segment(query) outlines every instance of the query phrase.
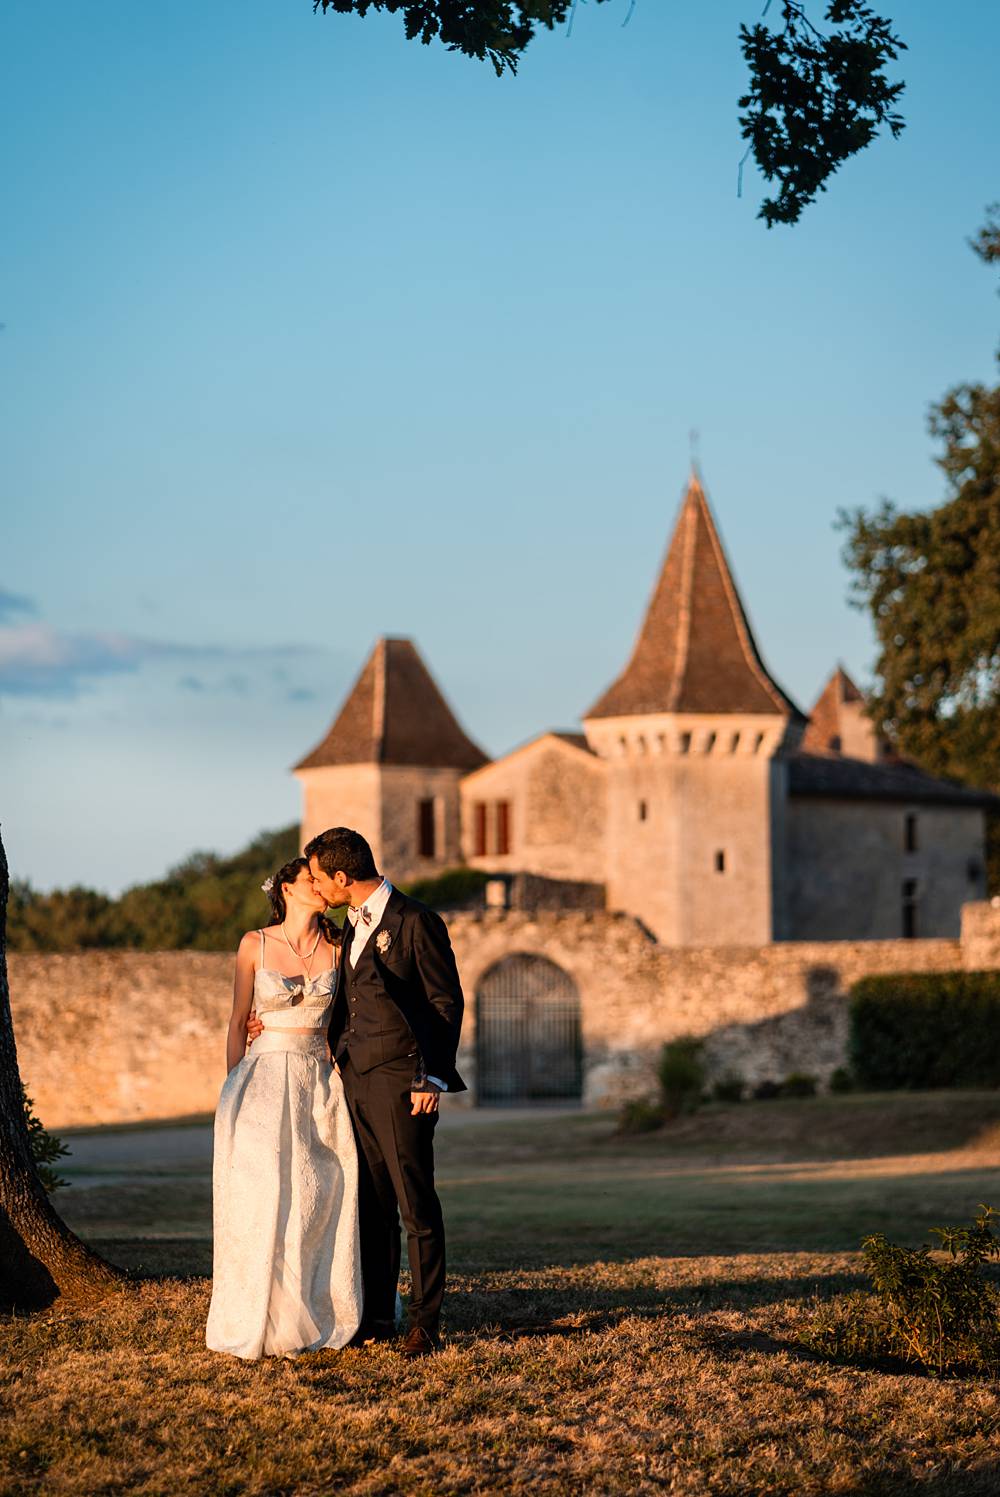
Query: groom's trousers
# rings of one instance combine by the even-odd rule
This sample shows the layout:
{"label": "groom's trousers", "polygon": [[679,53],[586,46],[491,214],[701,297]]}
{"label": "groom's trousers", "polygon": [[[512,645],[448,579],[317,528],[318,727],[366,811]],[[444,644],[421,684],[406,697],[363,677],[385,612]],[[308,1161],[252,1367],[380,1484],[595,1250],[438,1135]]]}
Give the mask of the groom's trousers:
{"label": "groom's trousers", "polygon": [[359,1208],[365,1322],[393,1322],[400,1263],[400,1215],[406,1232],[411,1279],[410,1324],[437,1335],[445,1282],[445,1243],[442,1211],[434,1184],[433,1138],[437,1114],[411,1114],[412,1057],[389,1062],[362,1073],[355,1069],[347,1052],[339,1062],[359,1148]]}

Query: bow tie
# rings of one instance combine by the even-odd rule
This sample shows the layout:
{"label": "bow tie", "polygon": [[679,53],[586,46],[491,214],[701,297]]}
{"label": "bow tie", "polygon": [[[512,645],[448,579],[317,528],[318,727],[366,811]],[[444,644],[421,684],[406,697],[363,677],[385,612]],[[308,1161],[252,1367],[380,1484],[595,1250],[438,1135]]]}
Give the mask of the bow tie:
{"label": "bow tie", "polygon": [[366,926],[371,925],[372,921],[372,912],[364,905],[359,908],[348,907],[347,916],[352,925],[356,927],[359,922],[363,922]]}

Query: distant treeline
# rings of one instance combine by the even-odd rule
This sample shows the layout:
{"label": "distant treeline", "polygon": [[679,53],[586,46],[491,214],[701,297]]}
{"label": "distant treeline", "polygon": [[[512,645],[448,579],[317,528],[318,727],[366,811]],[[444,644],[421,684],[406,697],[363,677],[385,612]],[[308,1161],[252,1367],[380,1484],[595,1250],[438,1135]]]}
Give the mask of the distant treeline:
{"label": "distant treeline", "polygon": [[[40,894],[23,881],[11,884],[8,912],[7,946],[10,951],[64,952],[90,948],[233,950],[244,932],[270,922],[270,907],[260,887],[265,878],[299,852],[299,827],[295,825],[258,835],[245,849],[228,858],[211,853],[197,852],[155,882],[134,886],[115,899],[81,886]],[[408,892],[436,908],[454,908],[478,901],[486,876],[468,868],[446,870],[439,878],[406,886]]]}
{"label": "distant treeline", "polygon": [[299,852],[299,828],[295,825],[258,835],[245,849],[228,858],[205,852],[195,853],[167,873],[163,879],[129,888],[117,900],[82,886],[45,893],[36,892],[26,883],[12,883],[8,909],[8,949],[15,951],[67,951],[91,948],[179,949],[218,950],[234,949],[244,931],[270,922],[269,905],[259,886],[266,877]]}

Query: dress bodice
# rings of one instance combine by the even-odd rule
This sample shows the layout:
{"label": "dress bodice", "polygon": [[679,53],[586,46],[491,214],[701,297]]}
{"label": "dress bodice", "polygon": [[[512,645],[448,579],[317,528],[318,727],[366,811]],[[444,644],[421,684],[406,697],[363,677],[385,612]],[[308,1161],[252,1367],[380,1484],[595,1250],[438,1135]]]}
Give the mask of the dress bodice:
{"label": "dress bodice", "polygon": [[274,969],[258,968],[254,979],[254,1007],[268,1030],[284,1028],[324,1028],[329,1022],[336,979],[336,968],[327,969],[310,978],[287,976]]}

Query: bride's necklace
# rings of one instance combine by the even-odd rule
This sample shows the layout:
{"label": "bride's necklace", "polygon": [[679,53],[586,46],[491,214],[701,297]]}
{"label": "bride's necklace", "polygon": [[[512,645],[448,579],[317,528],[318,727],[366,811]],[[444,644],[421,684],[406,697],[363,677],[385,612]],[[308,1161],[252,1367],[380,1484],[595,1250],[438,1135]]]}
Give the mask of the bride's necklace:
{"label": "bride's necklace", "polygon": [[307,957],[294,946],[286,932],[284,922],[281,922],[281,928],[282,934],[288,946],[305,968],[305,975],[308,980],[311,976],[311,965],[322,936],[322,929],[318,930],[315,943]]}

